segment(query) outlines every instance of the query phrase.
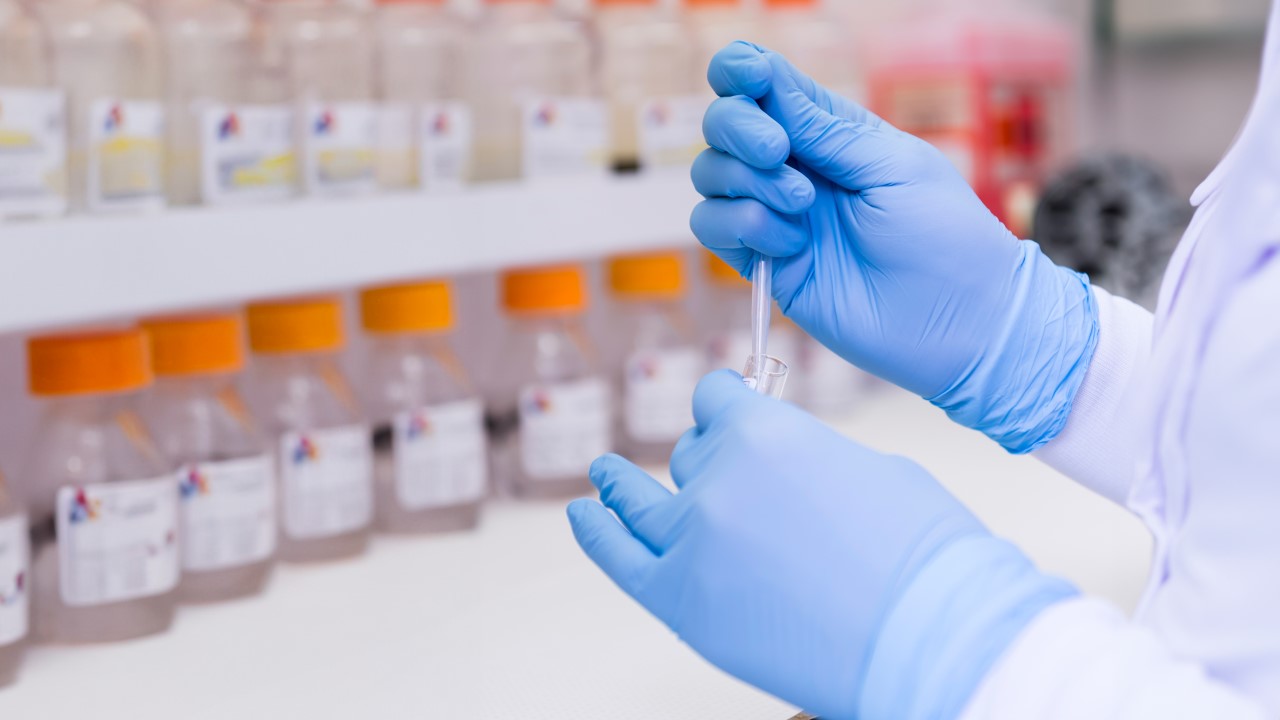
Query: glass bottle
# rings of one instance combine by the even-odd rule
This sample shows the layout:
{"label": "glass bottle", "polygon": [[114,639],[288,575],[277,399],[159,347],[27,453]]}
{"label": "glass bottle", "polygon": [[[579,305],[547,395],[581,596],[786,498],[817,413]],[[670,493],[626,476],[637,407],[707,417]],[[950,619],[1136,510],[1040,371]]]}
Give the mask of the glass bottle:
{"label": "glass bottle", "polygon": [[361,294],[361,323],[371,339],[367,358],[366,407],[374,427],[372,436],[375,461],[375,516],[377,529],[388,532],[422,532],[460,530],[475,527],[487,488],[487,459],[484,435],[483,407],[448,339],[453,323],[449,285],[443,282],[425,282],[368,289]]}
{"label": "glass bottle", "polygon": [[101,212],[151,210],[164,207],[164,106],[162,100],[161,46],[157,29],[139,5],[127,0],[46,0],[35,5],[51,40],[55,84],[66,92],[69,139],[68,158],[71,209],[80,212]]}
{"label": "glass bottle", "polygon": [[182,573],[179,596],[185,602],[210,602],[257,594],[263,589],[273,565],[277,531],[273,460],[250,417],[234,381],[244,365],[242,326],[237,314],[220,314],[156,319],[145,322],[157,383],[144,400],[144,412],[162,452],[179,467]]}
{"label": "glass bottle", "polygon": [[758,19],[754,11],[741,0],[683,0],[684,17],[692,38],[691,45],[693,49],[692,68],[694,86],[705,92],[709,102],[713,96],[707,82],[707,72],[712,56],[734,40],[751,41],[759,35]]}
{"label": "glass bottle", "polygon": [[266,75],[283,79],[294,113],[294,136],[302,191],[308,194],[328,196],[368,193],[376,189],[377,115],[374,84],[375,46],[367,12],[339,0],[265,0],[261,7],[262,19],[260,65]]}
{"label": "glass bottle", "polygon": [[173,466],[159,453],[137,410],[138,394],[152,382],[144,336],[136,329],[34,338],[27,343],[30,392],[47,402],[25,470],[31,525],[35,637],[48,642],[75,643],[124,640],[165,631],[172,623],[180,574],[178,492]]}
{"label": "glass bottle", "polygon": [[257,30],[253,13],[245,4],[231,0],[165,0],[155,6],[166,56],[167,194],[171,205],[218,204],[257,200],[283,199],[292,194],[295,180],[292,152],[292,119],[281,84],[264,74],[255,61]]}
{"label": "glass bottle", "polygon": [[0,152],[0,218],[53,216],[66,212],[66,183],[65,105],[62,93],[54,88],[45,33],[36,17],[24,3],[17,0],[0,0],[0,109],[0,135],[3,139],[4,152]]}
{"label": "glass bottle", "polygon": [[385,189],[452,187],[463,183],[470,157],[471,117],[461,98],[463,78],[461,72],[468,29],[451,11],[445,0],[379,0],[374,19],[374,30],[379,48],[377,69],[380,109],[378,175],[380,186]]}
{"label": "glass bottle", "polygon": [[255,353],[254,398],[258,417],[274,443],[280,487],[279,500],[281,511],[279,559],[291,562],[319,561],[355,556],[367,549],[373,510],[371,456],[368,429],[354,395],[336,360],[345,343],[339,301],[333,298],[310,298],[252,304],[247,312],[251,350]]}
{"label": "glass bottle", "polygon": [[582,25],[557,16],[547,0],[487,0],[481,22],[471,40],[471,51],[467,60],[469,97],[474,125],[472,179],[485,181],[581,173],[604,161],[591,155],[604,149],[606,129],[603,105],[589,98],[592,88],[589,45]]}
{"label": "glass bottle", "polygon": [[527,497],[559,497],[590,492],[588,470],[592,460],[612,449],[611,406],[610,391],[582,322],[587,300],[582,268],[575,266],[557,266],[507,272],[502,279],[502,301],[511,323],[500,356],[504,365],[490,380],[489,425],[496,430],[495,444],[504,481],[515,494]]}
{"label": "glass bottle", "polygon": [[[708,367],[712,370],[726,368],[741,372],[751,355],[752,347],[751,322],[751,284],[729,265],[709,252],[705,253],[707,278],[709,282],[707,320],[704,337],[708,338],[707,351]],[[799,331],[791,321],[783,316],[775,303],[768,341],[768,354],[785,362],[798,362]],[[804,378],[791,374],[786,381],[793,387],[804,382]]]}
{"label": "glass bottle", "polygon": [[609,283],[619,309],[617,329],[625,340],[618,384],[622,406],[619,444],[621,453],[638,463],[667,463],[676,442],[693,424],[691,405],[693,392],[704,370],[705,356],[693,339],[691,322],[684,307],[686,293],[682,253],[669,252],[615,258],[609,262]]}
{"label": "glass bottle", "polygon": [[824,11],[819,0],[763,0],[764,11],[760,28],[760,43],[783,55],[796,67],[833,92],[858,101],[864,100],[850,31],[837,18]]}
{"label": "glass bottle", "polygon": [[15,681],[23,658],[29,626],[29,591],[30,576],[27,519],[17,499],[8,486],[4,476],[0,473],[0,689]]}
{"label": "glass bottle", "polygon": [[[668,117],[683,110],[676,105],[706,84],[695,86],[691,83],[692,46],[690,36],[678,19],[661,8],[656,0],[595,0],[594,27],[597,45],[602,88],[608,103],[610,120],[611,164],[615,172],[635,171],[656,160],[654,144],[666,138],[651,137],[659,132],[653,125],[660,123],[669,134],[673,118]],[[705,107],[695,109],[697,124],[689,144],[701,140],[701,112]]]}

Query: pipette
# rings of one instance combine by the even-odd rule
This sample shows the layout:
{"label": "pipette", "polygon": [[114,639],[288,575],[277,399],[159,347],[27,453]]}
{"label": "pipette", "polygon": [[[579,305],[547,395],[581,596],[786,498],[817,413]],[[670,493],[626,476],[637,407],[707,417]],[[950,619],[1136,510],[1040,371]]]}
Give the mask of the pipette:
{"label": "pipette", "polygon": [[758,253],[752,278],[752,363],[754,370],[754,376],[751,380],[751,387],[759,390],[765,387],[767,345],[772,311],[771,279],[772,275],[772,257]]}

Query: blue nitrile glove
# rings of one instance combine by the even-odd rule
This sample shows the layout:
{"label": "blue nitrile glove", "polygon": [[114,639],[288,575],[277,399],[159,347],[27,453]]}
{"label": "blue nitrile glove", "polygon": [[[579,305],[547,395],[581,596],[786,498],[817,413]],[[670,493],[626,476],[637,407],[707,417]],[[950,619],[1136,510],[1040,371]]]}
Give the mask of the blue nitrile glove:
{"label": "blue nitrile glove", "polygon": [[1076,592],[1067,582],[1041,574],[1014,546],[993,536],[922,468],[905,458],[879,454],[841,436],[799,409],[748,390],[738,374],[724,369],[706,376],[695,391],[693,408],[697,427],[681,438],[670,464],[679,492],[673,494],[634,465],[613,454],[594,462],[590,474],[603,502],[620,520],[594,500],[574,500],[567,512],[580,546],[620,587],[672,629],[698,653],[727,672],[827,720],[941,718],[956,717],[997,657],[1036,614]]}
{"label": "blue nitrile glove", "polygon": [[1086,277],[1055,265],[1031,242],[1017,240],[986,208],[947,159],[928,143],[896,129],[856,104],[822,89],[775,53],[739,41],[715,55],[708,77],[719,96],[705,115],[704,132],[709,146],[692,166],[696,189],[708,199],[696,207],[690,224],[701,242],[749,278],[754,250],[776,257],[772,290],[783,312],[825,345],[858,366],[925,397],[963,425],[980,430],[1012,452],[1029,452],[1060,433],[1098,341],[1097,312]]}

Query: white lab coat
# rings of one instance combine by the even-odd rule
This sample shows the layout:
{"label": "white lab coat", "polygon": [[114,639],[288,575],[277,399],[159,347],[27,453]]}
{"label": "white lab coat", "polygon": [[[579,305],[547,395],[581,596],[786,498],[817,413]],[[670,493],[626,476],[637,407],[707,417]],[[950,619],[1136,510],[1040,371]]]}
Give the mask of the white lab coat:
{"label": "white lab coat", "polygon": [[1259,90],[1246,124],[1226,157],[1191,198],[1198,209],[1166,273],[1156,316],[1099,290],[1100,342],[1063,433],[1038,453],[1049,465],[1137,512],[1153,533],[1156,549],[1146,594],[1132,621],[1099,600],[1082,598],[1055,605],[1031,623],[988,674],[965,711],[966,720],[1050,718],[1280,718],[1280,0],[1272,6]]}

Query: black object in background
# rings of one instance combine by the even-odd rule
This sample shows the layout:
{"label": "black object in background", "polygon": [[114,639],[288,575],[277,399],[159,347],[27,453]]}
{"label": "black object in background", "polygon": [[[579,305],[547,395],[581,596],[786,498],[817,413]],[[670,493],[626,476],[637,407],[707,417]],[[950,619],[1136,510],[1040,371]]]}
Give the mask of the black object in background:
{"label": "black object in background", "polygon": [[1092,282],[1110,291],[1149,307],[1153,306],[1165,266],[1188,220],[1191,212],[1186,200],[1176,195],[1165,174],[1151,162],[1126,155],[1107,155],[1085,160],[1053,177],[1045,186],[1034,215],[1033,236],[1053,261],[1089,275]]}

